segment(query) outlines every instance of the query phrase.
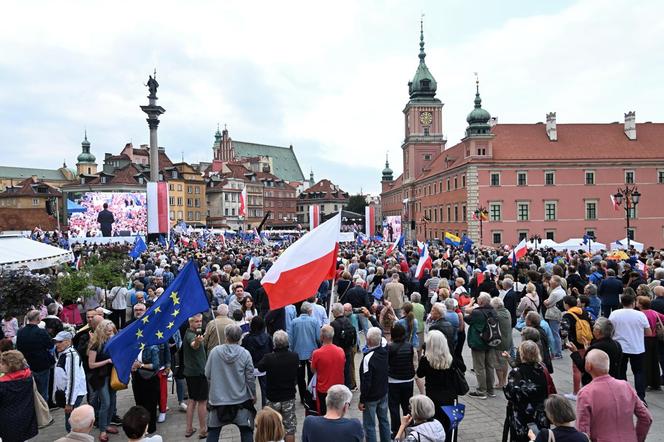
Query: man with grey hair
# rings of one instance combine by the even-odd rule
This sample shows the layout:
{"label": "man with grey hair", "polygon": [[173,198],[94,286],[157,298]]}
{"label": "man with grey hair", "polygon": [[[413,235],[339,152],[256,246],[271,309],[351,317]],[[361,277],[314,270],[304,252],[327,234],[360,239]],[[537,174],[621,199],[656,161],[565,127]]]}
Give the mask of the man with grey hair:
{"label": "man with grey hair", "polygon": [[[335,329],[329,325],[324,325],[320,331],[320,335],[321,347],[313,352],[311,360],[311,366],[312,372],[316,373],[317,379],[316,388],[318,409],[318,413],[322,415],[326,413],[324,402],[328,389],[333,385],[345,383],[345,365],[346,358],[344,350],[333,343],[335,335]],[[337,303],[336,306],[340,308],[343,315],[343,307]]]}
{"label": "man with grey hair", "polygon": [[344,384],[352,390],[354,387],[351,383],[351,368],[352,350],[357,344],[357,332],[350,319],[345,316],[344,306],[340,303],[333,303],[331,310],[334,319],[330,324],[334,330],[334,336],[333,343],[343,350],[345,356],[344,373]]}
{"label": "man with grey hair", "polygon": [[[586,354],[585,369],[592,377],[592,381],[578,392],[576,408],[577,414],[576,426],[578,430],[584,432],[591,441],[645,441],[652,422],[652,417],[645,405],[627,381],[616,379],[609,375],[609,356],[601,350],[593,349]],[[636,416],[636,427],[634,423],[634,416]]]}
{"label": "man with grey hair", "polygon": [[239,427],[241,442],[251,442],[253,438],[253,419],[255,411],[254,404],[256,400],[256,393],[254,369],[250,353],[239,345],[242,335],[242,329],[234,323],[225,327],[226,343],[215,347],[210,354],[205,365],[205,374],[209,383],[209,397],[208,401],[210,410],[208,414],[208,440],[218,441],[223,426],[233,423]]}
{"label": "man with grey hair", "polygon": [[298,354],[300,364],[298,370],[298,389],[301,402],[304,403],[305,399],[305,394],[308,383],[311,379],[312,375],[310,363],[311,356],[314,350],[318,348],[319,342],[319,325],[317,320],[311,316],[313,310],[312,306],[309,302],[305,302],[301,305],[300,312],[300,316],[292,320],[289,326],[288,333],[290,345],[290,349]]}
{"label": "man with grey hair", "polygon": [[607,278],[603,279],[599,285],[598,290],[598,296],[601,301],[601,306],[602,316],[607,317],[608,318],[613,310],[620,308],[620,296],[623,292],[623,283],[620,279],[616,277],[616,272],[612,269],[607,269]]}
{"label": "man with grey hair", "polygon": [[559,309],[557,304],[566,296],[566,292],[562,287],[562,278],[557,275],[553,275],[549,282],[549,286],[550,290],[548,298],[543,302],[546,308],[545,318],[548,322],[553,334],[554,340],[553,344],[554,352],[551,359],[562,359],[562,344],[560,334],[560,325],[562,318],[562,311]]}
{"label": "man with grey hair", "polygon": [[363,421],[367,442],[376,442],[376,416],[378,419],[380,442],[391,442],[391,433],[388,415],[388,356],[386,347],[383,343],[381,328],[373,327],[367,331],[366,342],[368,349],[363,357],[360,369],[360,397],[358,407],[363,413]]}
{"label": "man with grey hair", "polygon": [[299,364],[298,354],[289,350],[288,334],[282,330],[276,330],[272,338],[274,351],[263,356],[256,366],[259,371],[266,373],[266,388],[265,392],[267,399],[266,405],[272,408],[281,414],[284,427],[286,431],[285,442],[294,442],[297,423],[295,409],[295,389]]}
{"label": "man with grey hair", "polygon": [[427,323],[429,331],[433,330],[437,330],[444,334],[446,338],[450,352],[453,353],[455,348],[457,336],[457,330],[446,318],[446,314],[447,310],[444,303],[438,302],[433,304]]}
{"label": "man with grey hair", "polygon": [[507,359],[501,356],[504,351],[515,354],[512,338],[512,317],[510,313],[504,305],[502,300],[499,297],[491,298],[490,305],[495,310],[501,334],[501,343],[497,346],[493,348],[494,356],[495,370],[498,380],[498,387],[501,388],[506,385],[508,370],[509,368]]}
{"label": "man with grey hair", "polygon": [[228,317],[229,310],[229,306],[225,304],[219,304],[216,310],[216,315],[215,319],[207,324],[203,337],[206,350],[208,354],[212,351],[212,349],[218,345],[225,343],[225,326],[236,323],[232,319]]}
{"label": "man with grey hair", "polygon": [[[608,318],[600,317],[595,322],[592,329],[593,339],[587,349],[586,354],[595,348],[604,351],[609,357],[610,364],[608,373],[616,379],[620,378],[620,367],[622,355],[622,349],[620,344],[613,339],[614,327],[612,323]],[[570,356],[573,362],[581,373],[581,379],[582,385],[586,385],[591,382],[591,377],[589,373],[585,371],[585,358],[579,353],[577,347],[571,342],[566,345],[571,352]]]}
{"label": "man with grey hair", "polygon": [[505,293],[502,299],[503,306],[510,313],[511,326],[512,328],[516,326],[517,314],[516,310],[518,302],[517,303],[516,294],[513,288],[514,283],[510,278],[505,278],[502,282],[502,286]]}
{"label": "man with grey hair", "polygon": [[[651,309],[652,309],[664,315],[664,286],[658,285],[653,288],[654,297],[651,303]],[[664,355],[664,352],[660,352],[660,354]],[[664,361],[664,358],[660,357],[660,359]],[[664,364],[661,365],[664,367]]]}
{"label": "man with grey hair", "polygon": [[302,442],[360,442],[364,441],[364,432],[361,423],[356,419],[351,419],[343,417],[348,411],[352,398],[352,394],[348,387],[341,385],[333,385],[328,391],[326,399],[326,405],[327,411],[324,416],[308,416],[305,418],[302,430]]}
{"label": "man with grey hair", "polygon": [[485,292],[481,292],[477,299],[477,303],[469,307],[466,307],[466,314],[463,320],[469,325],[468,332],[468,344],[471,349],[474,370],[477,378],[478,385],[477,390],[470,392],[469,395],[480,399],[487,399],[487,396],[491,397],[495,397],[494,386],[494,366],[493,349],[483,338],[483,333],[490,318],[497,322],[496,313],[490,304],[491,296]]}
{"label": "man with grey hair", "polygon": [[95,437],[89,434],[94,427],[95,421],[95,411],[93,407],[87,404],[85,404],[74,409],[68,419],[68,423],[71,427],[71,431],[65,436],[56,440],[55,442],[95,442]]}
{"label": "man with grey hair", "polygon": [[53,347],[51,338],[45,330],[39,327],[40,319],[40,312],[37,310],[32,310],[27,313],[26,318],[27,323],[23,328],[19,330],[16,336],[16,349],[23,354],[29,365],[38,391],[46,402],[48,401],[49,381],[50,370],[54,365],[53,358],[50,351]]}

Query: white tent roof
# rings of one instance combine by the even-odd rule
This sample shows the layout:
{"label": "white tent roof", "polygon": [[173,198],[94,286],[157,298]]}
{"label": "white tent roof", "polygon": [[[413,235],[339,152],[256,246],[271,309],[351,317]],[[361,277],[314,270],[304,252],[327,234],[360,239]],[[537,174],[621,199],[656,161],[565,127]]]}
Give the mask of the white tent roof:
{"label": "white tent roof", "polygon": [[[577,250],[581,249],[588,250],[588,244],[584,244],[583,238],[571,238],[566,241],[560,243],[553,247],[556,251],[569,250]],[[601,250],[606,250],[607,248],[605,244],[593,241],[591,243],[591,251],[594,252]]]}
{"label": "white tent roof", "polygon": [[6,236],[0,236],[0,268],[17,268],[26,267],[32,270],[36,270],[71,261],[73,260],[73,255],[71,251],[59,248],[17,235],[8,235]]}
{"label": "white tent roof", "polygon": [[[609,248],[612,250],[626,250],[628,242],[626,236],[625,238],[611,243]],[[644,248],[644,244],[633,240],[629,241],[630,246],[634,247],[638,252],[642,252]]]}
{"label": "white tent roof", "polygon": [[[537,247],[540,248],[553,248],[558,245],[555,241],[548,239],[543,239],[539,241],[538,242]],[[535,249],[535,245],[533,241],[528,241],[526,245],[528,249]]]}

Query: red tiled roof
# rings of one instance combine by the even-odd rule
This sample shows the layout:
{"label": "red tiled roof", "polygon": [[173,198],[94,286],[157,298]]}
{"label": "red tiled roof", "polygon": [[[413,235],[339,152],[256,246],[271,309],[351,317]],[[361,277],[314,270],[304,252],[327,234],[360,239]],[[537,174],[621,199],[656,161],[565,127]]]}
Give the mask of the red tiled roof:
{"label": "red tiled roof", "polygon": [[14,208],[0,208],[0,230],[31,230],[37,227],[47,231],[54,230],[58,227],[55,217],[48,215],[45,208],[28,208],[24,209]]}
{"label": "red tiled roof", "polygon": [[[139,174],[139,170],[131,163],[123,167],[115,169],[114,173],[108,176],[107,182],[104,184],[122,184],[137,185],[138,181],[136,180],[135,175]],[[89,182],[89,184],[101,184],[101,177],[96,177]]]}
{"label": "red tiled roof", "polygon": [[[29,196],[40,196],[44,197],[49,196],[62,196],[61,192],[51,185],[33,177],[30,177],[20,182],[12,188],[8,188],[4,191],[0,193],[0,197]],[[40,187],[45,187],[47,192],[39,192],[36,190]]]}
{"label": "red tiled roof", "polygon": [[324,193],[322,199],[329,200],[339,200],[344,201],[348,199],[349,197],[348,193],[344,191],[340,188],[327,179],[323,179],[309,188],[305,190],[301,193],[300,198],[304,198],[308,195],[320,192]]}

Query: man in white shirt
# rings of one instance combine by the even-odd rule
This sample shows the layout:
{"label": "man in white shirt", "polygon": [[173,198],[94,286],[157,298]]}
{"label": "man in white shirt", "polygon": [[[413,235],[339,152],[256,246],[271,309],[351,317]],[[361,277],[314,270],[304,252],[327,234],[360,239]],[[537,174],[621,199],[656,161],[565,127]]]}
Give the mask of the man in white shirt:
{"label": "man in white shirt", "polygon": [[622,309],[615,310],[610,314],[609,319],[613,324],[615,328],[614,339],[621,344],[623,352],[621,362],[620,379],[626,380],[627,366],[629,360],[634,377],[635,389],[640,399],[645,402],[645,376],[643,370],[644,357],[645,351],[644,340],[644,336],[651,333],[650,325],[645,314],[634,309],[635,305],[635,297],[630,294],[623,294],[621,298]]}

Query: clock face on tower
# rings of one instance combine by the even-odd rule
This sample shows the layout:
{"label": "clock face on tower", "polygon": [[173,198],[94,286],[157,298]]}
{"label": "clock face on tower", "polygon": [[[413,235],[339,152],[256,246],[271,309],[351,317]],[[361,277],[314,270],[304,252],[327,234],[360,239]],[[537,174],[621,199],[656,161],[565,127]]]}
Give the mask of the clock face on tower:
{"label": "clock face on tower", "polygon": [[431,125],[432,121],[432,114],[429,112],[422,112],[419,118],[420,122],[423,126],[427,126]]}

